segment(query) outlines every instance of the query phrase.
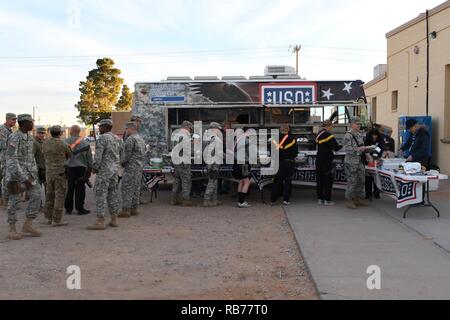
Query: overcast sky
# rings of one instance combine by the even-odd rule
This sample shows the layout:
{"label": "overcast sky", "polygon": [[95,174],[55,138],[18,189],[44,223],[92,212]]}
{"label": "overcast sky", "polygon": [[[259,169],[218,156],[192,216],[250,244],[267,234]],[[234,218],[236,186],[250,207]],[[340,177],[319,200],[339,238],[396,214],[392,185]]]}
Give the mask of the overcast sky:
{"label": "overcast sky", "polygon": [[374,65],[386,62],[386,33],[423,12],[440,4],[444,0],[278,0],[168,0],[160,1],[138,0],[61,0],[0,0],[0,118],[7,112],[30,113],[36,105],[36,118],[42,124],[73,124],[77,115],[74,105],[79,99],[78,85],[95,65],[96,58],[107,56],[112,57],[126,82],[131,87],[138,81],[158,81],[168,76],[183,75],[193,76],[200,75],[262,75],[267,64],[295,65],[295,55],[288,50],[291,44],[303,45],[300,66],[300,75],[311,80],[334,79],[360,79],[367,82],[372,79]]}

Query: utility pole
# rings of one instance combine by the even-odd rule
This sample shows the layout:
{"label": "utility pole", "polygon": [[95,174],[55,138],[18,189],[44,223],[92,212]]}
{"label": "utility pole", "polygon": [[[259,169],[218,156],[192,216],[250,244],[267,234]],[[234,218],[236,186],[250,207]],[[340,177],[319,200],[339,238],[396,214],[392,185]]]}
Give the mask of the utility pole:
{"label": "utility pole", "polygon": [[289,49],[291,52],[296,54],[296,72],[298,76],[299,74],[299,54],[301,50],[302,46],[300,45],[291,45]]}

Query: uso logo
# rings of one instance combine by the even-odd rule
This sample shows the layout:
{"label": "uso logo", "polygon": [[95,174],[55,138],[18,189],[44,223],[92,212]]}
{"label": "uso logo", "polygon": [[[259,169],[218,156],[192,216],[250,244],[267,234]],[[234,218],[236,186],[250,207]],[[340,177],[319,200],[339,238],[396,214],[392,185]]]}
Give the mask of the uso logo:
{"label": "uso logo", "polygon": [[381,186],[382,191],[389,194],[396,195],[396,189],[394,184],[390,176],[386,176],[382,174],[379,175]]}
{"label": "uso logo", "polygon": [[303,83],[289,83],[267,84],[260,84],[260,91],[261,103],[265,105],[287,105],[291,104],[296,105],[312,104],[317,101],[317,85],[314,83]]}
{"label": "uso logo", "polygon": [[400,180],[397,180],[397,184],[399,191],[399,195],[398,200],[401,201],[411,200],[416,198],[416,193],[415,182],[404,182]]}

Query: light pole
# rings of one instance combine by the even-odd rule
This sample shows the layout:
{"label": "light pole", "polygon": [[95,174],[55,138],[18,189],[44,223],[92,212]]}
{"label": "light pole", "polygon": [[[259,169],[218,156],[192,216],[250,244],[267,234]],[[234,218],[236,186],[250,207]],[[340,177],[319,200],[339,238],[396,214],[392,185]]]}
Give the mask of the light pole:
{"label": "light pole", "polygon": [[301,50],[302,46],[300,45],[291,45],[289,49],[291,52],[296,54],[296,72],[298,76],[299,74],[299,54]]}

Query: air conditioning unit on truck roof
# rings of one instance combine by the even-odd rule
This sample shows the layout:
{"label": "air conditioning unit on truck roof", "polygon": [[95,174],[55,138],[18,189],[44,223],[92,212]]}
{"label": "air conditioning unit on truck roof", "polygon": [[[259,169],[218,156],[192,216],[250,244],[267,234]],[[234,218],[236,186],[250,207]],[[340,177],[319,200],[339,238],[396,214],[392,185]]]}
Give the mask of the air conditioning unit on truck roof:
{"label": "air conditioning unit on truck roof", "polygon": [[297,74],[295,68],[289,66],[275,65],[270,65],[265,68],[265,76],[297,76]]}

